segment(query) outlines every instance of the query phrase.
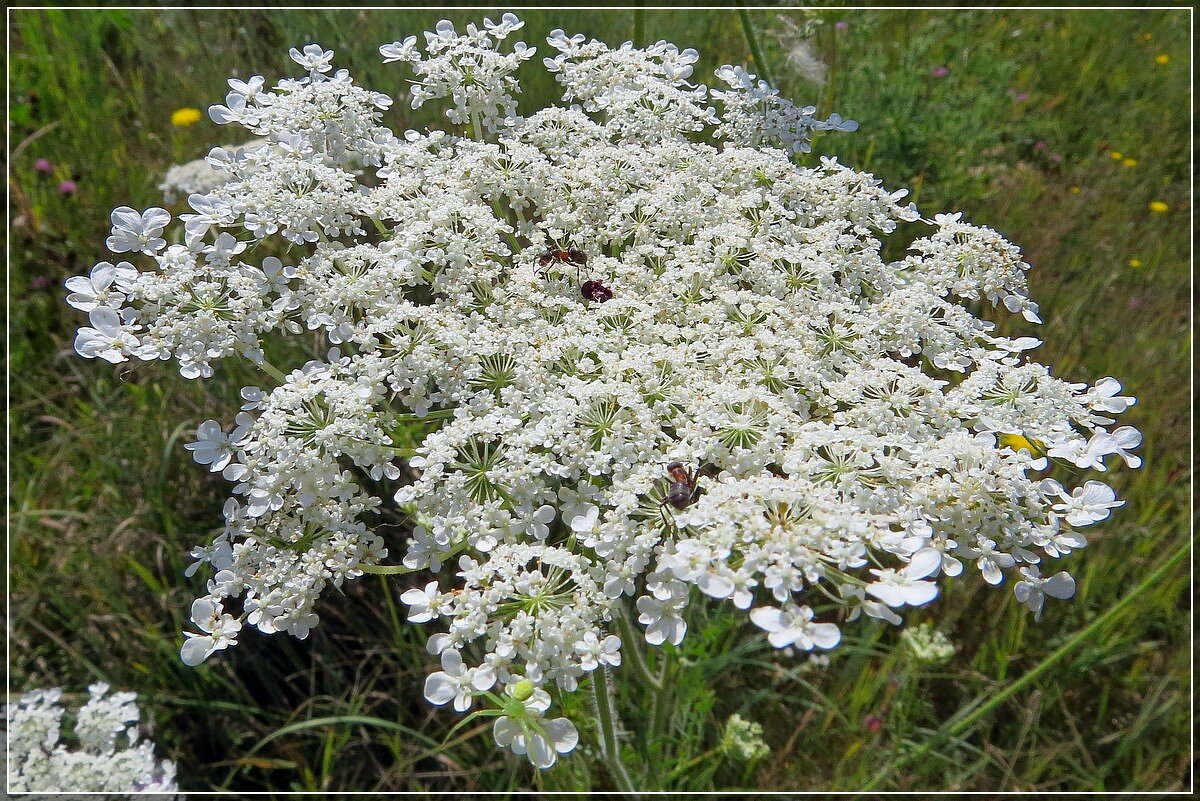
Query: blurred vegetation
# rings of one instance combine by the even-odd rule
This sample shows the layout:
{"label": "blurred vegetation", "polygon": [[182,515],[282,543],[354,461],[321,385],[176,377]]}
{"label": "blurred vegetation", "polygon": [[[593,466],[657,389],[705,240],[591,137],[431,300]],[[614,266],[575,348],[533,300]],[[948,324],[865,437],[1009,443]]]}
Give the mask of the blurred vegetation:
{"label": "blurred vegetation", "polygon": [[[784,8],[750,14],[784,95],[861,121],[857,134],[824,136],[816,148],[910,191],[926,215],[957,210],[1023,245],[1043,317],[1041,359],[1072,381],[1116,375],[1140,401],[1126,419],[1145,433],[1145,468],[1114,476],[1126,505],[1068,565],[1080,583],[1074,602],[1054,605],[1037,625],[1005,589],[957,585],[921,613],[949,634],[959,652],[944,668],[918,668],[904,656],[895,629],[855,627],[827,665],[775,654],[735,610],[697,608],[683,649],[664,654],[668,690],[654,700],[619,681],[628,763],[645,789],[894,790],[1177,790],[1189,786],[1189,593],[1187,564],[1180,561],[1147,586],[1143,581],[1189,540],[1189,17],[1180,11],[801,11]],[[230,364],[205,384],[183,380],[163,363],[118,367],[74,358],[70,342],[83,317],[62,303],[62,281],[100,261],[111,207],[161,204],[156,185],[165,169],[239,137],[208,122],[173,128],[171,112],[221,101],[228,76],[291,74],[287,47],[315,40],[331,48],[361,84],[396,94],[405,90],[398,67],[380,65],[376,46],[431,27],[442,14],[423,11],[16,10],[10,15],[10,497],[10,673],[14,690],[57,684],[78,690],[98,678],[139,692],[186,790],[585,790],[609,787],[587,729],[578,751],[546,775],[495,750],[481,723],[446,738],[456,716],[429,708],[420,691],[428,664],[421,630],[404,622],[398,596],[410,582],[369,575],[323,601],[323,623],[306,642],[249,634],[238,648],[192,670],[178,662],[180,632],[199,579],[183,579],[188,549],[211,535],[227,487],[191,463],[181,445],[202,419],[232,417],[238,388],[250,379]],[[645,36],[700,49],[698,76],[723,63],[746,63],[749,50],[733,11],[645,12]],[[616,42],[634,36],[632,11],[527,11],[525,39],[535,43],[557,26]],[[762,723],[772,754],[757,764],[740,765],[720,748],[724,722],[733,712]],[[556,100],[550,76],[531,68],[524,101],[534,107]],[[441,124],[398,103],[388,120],[401,128]],[[1140,585],[1143,591],[1078,643],[1069,640]],[[1035,678],[972,720],[966,714],[1032,671]],[[569,701],[586,720],[586,693]],[[824,83],[813,82],[812,63],[825,65]],[[485,13],[453,12],[456,23]]]}

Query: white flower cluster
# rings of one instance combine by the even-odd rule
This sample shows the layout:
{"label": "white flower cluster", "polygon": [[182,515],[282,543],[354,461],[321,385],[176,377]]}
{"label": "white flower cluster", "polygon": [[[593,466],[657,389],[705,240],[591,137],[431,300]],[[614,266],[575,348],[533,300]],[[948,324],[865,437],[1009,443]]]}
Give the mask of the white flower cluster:
{"label": "white flower cluster", "polygon": [[725,110],[717,133],[719,137],[748,146],[765,146],[777,144],[796,152],[810,153],[809,131],[837,131],[852,132],[858,129],[858,123],[852,120],[845,120],[835,112],[826,121],[816,120],[816,106],[798,107],[778,95],[779,91],[739,66],[724,66],[715,74],[731,88],[727,91],[713,90],[712,94],[725,105]]}
{"label": "white flower cluster", "polygon": [[762,759],[769,755],[770,749],[763,737],[763,726],[755,721],[744,719],[739,714],[733,714],[728,718],[722,739],[721,746],[725,753],[738,762],[748,763]]}
{"label": "white flower cluster", "polygon": [[956,651],[955,647],[944,633],[938,630],[928,623],[923,623],[918,626],[905,628],[901,633],[901,640],[908,652],[917,663],[927,665],[941,665],[952,659]]}
{"label": "white flower cluster", "polygon": [[[170,166],[157,188],[163,193],[164,201],[171,204],[187,199],[191,195],[204,194],[228,182],[230,175],[223,167],[219,160],[210,161],[208,157]],[[268,145],[266,140],[252,140],[240,146],[249,151]],[[213,152],[236,152],[239,146],[229,146],[217,149]]]}
{"label": "white flower cluster", "polygon": [[444,98],[451,99],[445,115],[454,123],[467,126],[477,120],[491,133],[515,123],[517,112],[515,94],[520,92],[519,83],[513,74],[523,62],[533,57],[537,50],[519,41],[513,44],[513,53],[504,54],[499,51],[498,44],[525,24],[514,15],[506,12],[498,24],[486,18],[482,32],[471,22],[464,35],[457,34],[451,22],[442,19],[434,31],[425,33],[426,44],[424,56],[418,48],[416,36],[379,47],[385,63],[409,62],[420,79],[412,88],[411,108],[417,109],[429,101]]}
{"label": "white flower cluster", "polygon": [[[389,98],[356,87],[315,44],[291,54],[310,74],[267,89],[262,77],[238,82],[213,119],[241,124],[273,146],[209,156],[230,175],[224,185],[191,197],[182,232],[166,242],[167,212],[117,209],[109,248],[141,263],[103,264],[68,283],[71,303],[92,317],[75,344],[84,357],[176,359],[184,377],[209,377],[219,359],[239,355],[261,366],[274,384],[247,388],[233,430],[208,420],[189,446],[197,460],[233,483],[222,535],[192,555],[213,570],[182,654],[191,665],[234,643],[242,626],[303,637],[317,624],[317,596],[364,572],[432,571],[435,579],[404,594],[412,622],[438,625],[428,647],[442,662],[425,686],[428,700],[466,711],[478,700],[498,715],[497,740],[546,768],[577,739],[569,720],[545,720],[551,685],[569,692],[590,672],[620,664],[622,643],[609,626],[629,603],[651,645],[683,641],[687,606],[702,596],[733,602],[782,649],[831,649],[841,640],[841,622],[865,615],[899,624],[904,607],[925,605],[969,563],[991,585],[1013,577],[1019,598],[1040,613],[1044,596],[1069,597],[1065,578],[1040,578],[1039,565],[1086,544],[1080,529],[1106,518],[1118,502],[1109,486],[1062,467],[1102,470],[1111,454],[1136,467],[1137,431],[1109,426],[1133,402],[1110,377],[1092,386],[1064,382],[1024,354],[1040,342],[1002,336],[970,309],[985,301],[1036,322],[1019,251],[992,231],[939,215],[901,261],[883,259],[884,239],[919,213],[873,179],[826,158],[806,169],[791,161],[809,129],[853,129],[837,116],[821,124],[736,68],[723,68],[725,116],[704,105],[709,90],[688,83],[696,53],[666,44],[616,49],[554,31],[548,65],[573,105],[514,115],[515,68],[532,50],[501,56],[495,46],[521,24],[511,16],[458,36],[447,22],[428,35],[425,57],[411,39],[381,48],[386,60],[411,63],[421,82],[413,102],[449,97],[450,118],[474,135],[409,131],[397,137],[379,123]],[[286,374],[265,359],[268,337],[315,341],[313,360]],[[413,532],[396,566],[375,527],[402,512]]]}
{"label": "white flower cluster", "polygon": [[60,704],[63,692],[59,689],[30,691],[5,707],[8,754],[8,793],[55,793],[150,794],[162,797],[175,797],[175,763],[155,760],[153,743],[140,739],[137,724],[140,716],[134,693],[108,693],[108,684],[98,683],[89,687],[90,698],[73,715],[72,740],[65,740],[62,725],[66,712]]}

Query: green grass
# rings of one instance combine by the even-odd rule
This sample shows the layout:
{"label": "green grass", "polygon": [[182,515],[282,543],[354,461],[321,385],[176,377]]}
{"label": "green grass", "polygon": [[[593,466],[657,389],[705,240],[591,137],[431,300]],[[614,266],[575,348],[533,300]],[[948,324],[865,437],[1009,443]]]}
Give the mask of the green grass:
{"label": "green grass", "polygon": [[[1114,476],[1126,505],[1069,564],[1080,585],[1074,602],[1054,605],[1037,625],[1006,591],[961,583],[922,613],[949,633],[959,652],[945,668],[919,669],[904,658],[895,629],[853,628],[826,668],[776,654],[733,610],[697,609],[686,644],[655,663],[669,689],[656,696],[618,672],[626,763],[645,789],[896,790],[1169,790],[1189,787],[1189,594],[1186,558],[1155,572],[1189,540],[1189,15],[1187,11],[1012,11],[998,12],[820,11],[812,51],[830,67],[821,89],[805,80],[787,58],[802,11],[751,12],[765,56],[786,94],[861,121],[859,133],[823,137],[816,148],[911,190],[926,216],[957,209],[1024,247],[1044,319],[1040,357],[1072,381],[1116,375],[1140,401],[1126,419],[1145,433],[1145,468]],[[56,684],[78,690],[98,678],[141,693],[163,751],[177,761],[187,790],[609,789],[585,721],[579,751],[542,776],[496,750],[479,723],[448,736],[456,716],[429,708],[419,689],[429,662],[420,633],[398,610],[404,580],[370,575],[323,602],[323,622],[308,641],[256,636],[197,670],[178,663],[179,635],[196,582],[182,578],[187,553],[218,521],[225,486],[189,462],[180,437],[206,417],[228,418],[247,375],[230,366],[206,384],[182,381],[167,364],[118,369],[73,357],[70,339],[83,318],[63,304],[61,282],[101,259],[110,208],[160,203],[155,186],[166,167],[238,138],[208,122],[173,130],[171,110],[220,102],[226,77],[290,72],[286,48],[316,38],[366,86],[397,93],[399,70],[378,63],[377,45],[432,26],[436,11],[219,12],[172,9],[149,11],[16,11],[11,17],[10,427],[10,673],[15,690]],[[701,50],[697,74],[748,55],[736,12],[648,12],[644,34]],[[528,12],[525,39],[535,43],[553,27],[570,27],[613,42],[631,37],[637,20],[632,12]],[[772,754],[754,766],[739,765],[718,751],[724,721],[734,712],[763,723]],[[552,99],[553,81],[532,69],[525,100],[534,106]],[[391,123],[419,127],[436,121],[396,105]],[[586,721],[587,692],[566,701]],[[52,176],[35,173],[38,157],[52,161]],[[79,185],[69,198],[56,189],[68,177]],[[1167,214],[1149,212],[1153,199],[1169,204]],[[455,22],[484,14],[456,11]]]}

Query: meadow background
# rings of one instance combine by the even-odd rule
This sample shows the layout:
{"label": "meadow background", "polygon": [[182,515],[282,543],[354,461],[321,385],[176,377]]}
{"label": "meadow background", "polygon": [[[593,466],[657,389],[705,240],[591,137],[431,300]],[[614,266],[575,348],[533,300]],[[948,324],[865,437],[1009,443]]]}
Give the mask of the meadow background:
{"label": "meadow background", "polygon": [[[1050,606],[1040,625],[1003,589],[966,581],[911,617],[936,621],[958,648],[948,666],[923,670],[904,657],[894,628],[854,626],[827,666],[779,656],[739,614],[711,606],[695,615],[684,647],[665,654],[669,691],[653,701],[624,684],[619,700],[630,770],[644,789],[897,790],[1161,790],[1189,788],[1189,483],[1189,37],[1190,11],[751,11],[771,71],[787,96],[860,121],[859,132],[822,137],[815,149],[877,174],[891,188],[908,187],[926,216],[958,209],[1023,246],[1046,325],[1002,324],[1046,339],[1039,358],[1073,381],[1116,375],[1140,401],[1123,419],[1144,432],[1144,469],[1117,473],[1115,487],[1128,502],[1067,565],[1080,582],[1075,600]],[[207,383],[183,380],[167,363],[115,367],[76,358],[70,343],[84,316],[64,305],[62,281],[103,259],[110,208],[162,204],[156,186],[167,167],[240,140],[237,132],[209,122],[172,126],[172,111],[220,102],[229,76],[294,74],[287,47],[319,40],[365,86],[395,94],[405,91],[401,69],[380,64],[376,46],[431,27],[442,14],[416,11],[173,11],[13,11],[10,16],[9,425],[9,675],[13,692],[52,685],[78,690],[99,679],[139,693],[161,753],[178,761],[184,790],[430,790],[603,789],[610,786],[583,730],[583,745],[555,771],[539,775],[494,748],[482,722],[446,738],[457,716],[427,705],[420,688],[428,663],[421,628],[405,623],[398,596],[418,578],[365,577],[322,602],[322,624],[306,642],[248,634],[240,646],[193,670],[178,662],[180,635],[198,579],[184,579],[187,549],[211,536],[227,486],[192,463],[182,445],[205,418],[231,419],[245,375],[229,364]],[[609,40],[662,38],[701,50],[698,76],[723,63],[749,63],[737,12],[525,11],[524,39],[536,44],[555,26]],[[742,765],[720,748],[724,722],[733,713],[762,722],[772,755],[756,764]],[[524,84],[530,108],[557,99],[538,59]],[[397,102],[387,119],[400,129],[440,123]],[[459,24],[486,13],[449,13]]]}

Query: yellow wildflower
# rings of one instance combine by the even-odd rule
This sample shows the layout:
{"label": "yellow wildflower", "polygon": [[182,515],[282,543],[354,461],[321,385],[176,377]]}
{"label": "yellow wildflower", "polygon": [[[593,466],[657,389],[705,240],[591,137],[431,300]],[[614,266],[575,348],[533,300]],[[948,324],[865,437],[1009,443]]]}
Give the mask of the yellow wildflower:
{"label": "yellow wildflower", "polygon": [[1018,434],[1007,433],[999,435],[999,442],[1002,447],[1007,447],[1014,451],[1025,450],[1035,456],[1044,450],[1044,444],[1037,440],[1025,437],[1024,435]]}
{"label": "yellow wildflower", "polygon": [[1157,56],[1155,60],[1158,64],[1163,65],[1169,63],[1170,59],[1169,55],[1164,53]]}
{"label": "yellow wildflower", "polygon": [[1133,268],[1140,268],[1143,266],[1143,262],[1139,259],[1133,258],[1128,261],[1128,265]]}
{"label": "yellow wildflower", "polygon": [[1071,194],[1079,194],[1081,191],[1081,187],[1077,186],[1070,186],[1069,190]]}
{"label": "yellow wildflower", "polygon": [[1109,156],[1114,160],[1120,160],[1124,157],[1123,154],[1117,151],[1110,151]]}
{"label": "yellow wildflower", "polygon": [[1132,168],[1137,166],[1139,160],[1132,158],[1127,158],[1123,160],[1123,165],[1128,168]]}
{"label": "yellow wildflower", "polygon": [[202,114],[200,110],[195,108],[186,107],[175,110],[171,116],[171,124],[175,126],[182,127],[190,126],[198,122],[202,119]]}
{"label": "yellow wildflower", "polygon": [[1167,213],[1171,208],[1164,202],[1155,200],[1149,203],[1148,206],[1149,210],[1154,213]]}

